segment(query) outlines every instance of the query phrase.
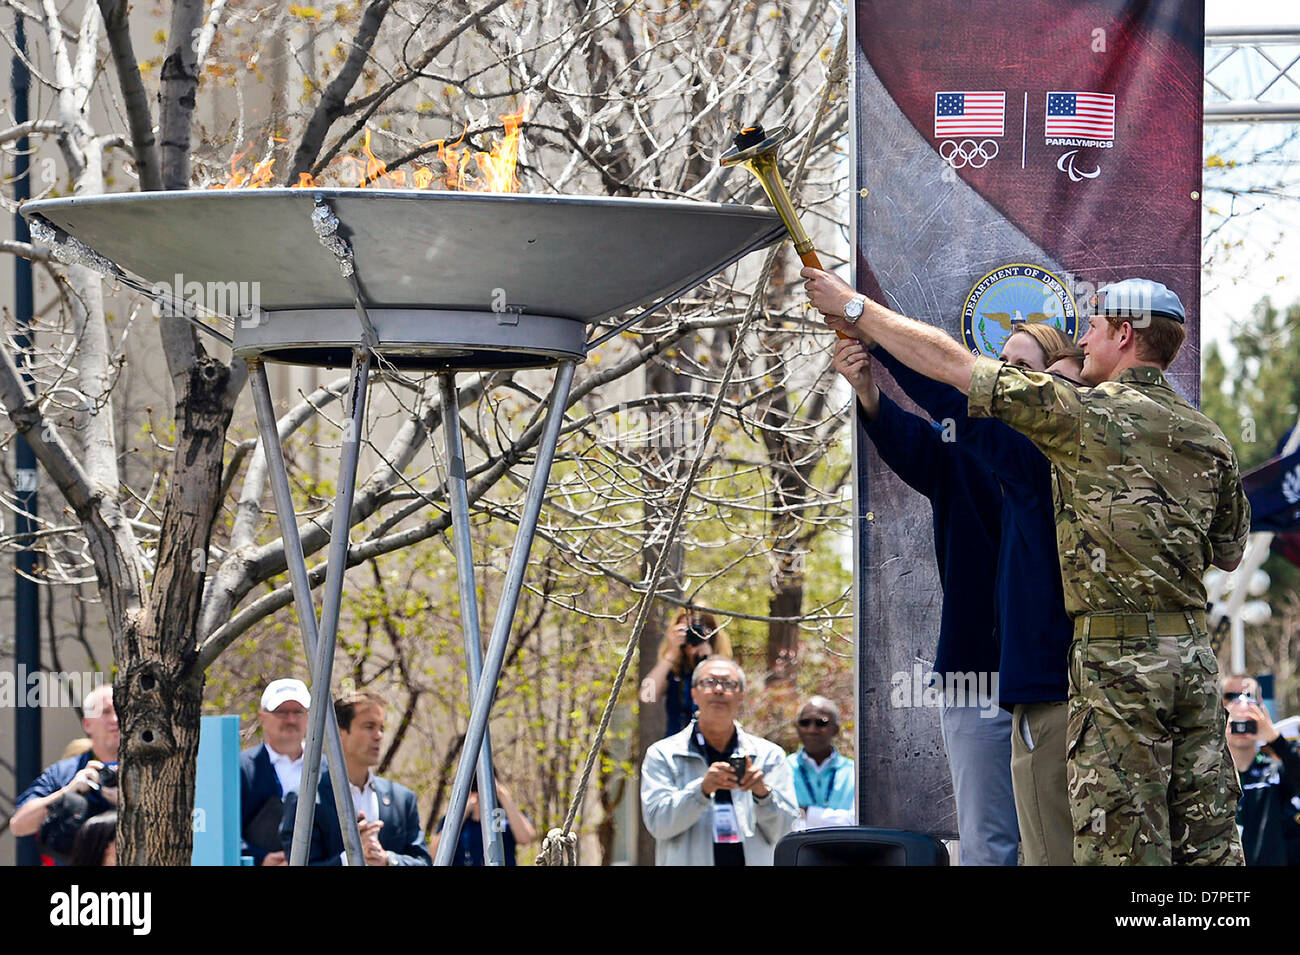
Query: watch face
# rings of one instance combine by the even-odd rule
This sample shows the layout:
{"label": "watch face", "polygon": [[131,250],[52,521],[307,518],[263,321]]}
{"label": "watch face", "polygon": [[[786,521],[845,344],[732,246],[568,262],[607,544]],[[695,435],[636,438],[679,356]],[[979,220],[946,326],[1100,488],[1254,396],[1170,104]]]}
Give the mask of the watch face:
{"label": "watch face", "polygon": [[860,297],[854,297],[845,305],[844,310],[845,317],[852,320],[857,318],[862,314],[863,308],[863,299]]}

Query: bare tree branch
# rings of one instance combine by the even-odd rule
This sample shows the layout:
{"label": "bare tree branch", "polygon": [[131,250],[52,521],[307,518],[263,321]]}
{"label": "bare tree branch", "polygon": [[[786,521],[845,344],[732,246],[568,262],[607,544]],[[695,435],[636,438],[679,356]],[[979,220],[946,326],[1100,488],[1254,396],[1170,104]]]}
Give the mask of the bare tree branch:
{"label": "bare tree branch", "polygon": [[380,27],[392,4],[392,0],[370,0],[352,42],[347,60],[324,92],[304,131],[284,183],[290,186],[298,182],[300,173],[313,169],[313,162],[331,125],[343,112],[347,96],[361,74]]}
{"label": "bare tree branch", "polygon": [[59,122],[48,120],[30,120],[0,133],[0,146],[17,140],[36,132],[54,134],[64,133],[64,128]]}
{"label": "bare tree branch", "polygon": [[[167,40],[167,53],[160,71],[160,108],[159,117],[162,188],[170,190],[189,189],[191,180],[190,158],[193,114],[198,83],[195,41],[202,24],[203,0],[173,0],[172,13]],[[178,369],[173,369],[174,378]]]}
{"label": "bare tree branch", "polygon": [[7,252],[35,262],[49,262],[53,259],[49,249],[42,246],[11,240],[0,240],[0,252]]}
{"label": "bare tree branch", "polygon": [[[490,13],[504,4],[505,0],[490,0],[487,4],[464,18],[419,57],[408,69],[375,93],[365,98],[366,105],[363,113],[344,134],[340,136],[325,155],[316,159],[329,126],[340,116],[350,114],[358,104],[345,105],[340,97],[336,111],[326,123],[322,118],[319,135],[312,139],[313,129],[310,124],[291,168],[287,184],[296,183],[300,172],[309,170],[316,176],[345,144],[362,129],[369,118],[392,94],[418,77],[421,70],[458,37],[467,30],[476,27]],[[347,84],[349,90],[355,78]],[[324,105],[324,97],[317,113]]]}
{"label": "bare tree branch", "polygon": [[106,32],[122,93],[130,131],[130,140],[141,190],[161,191],[163,187],[158,161],[158,152],[153,130],[153,120],[149,102],[131,39],[128,16],[128,0],[98,0],[106,28]]}

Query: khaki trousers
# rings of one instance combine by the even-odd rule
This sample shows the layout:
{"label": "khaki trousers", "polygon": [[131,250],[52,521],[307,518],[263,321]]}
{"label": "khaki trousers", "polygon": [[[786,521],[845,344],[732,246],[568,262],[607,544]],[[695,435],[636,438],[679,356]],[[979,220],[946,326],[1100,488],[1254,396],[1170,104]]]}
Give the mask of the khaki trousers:
{"label": "khaki trousers", "polygon": [[1069,866],[1073,864],[1073,843],[1074,831],[1071,819],[1067,778],[1067,702],[1015,704],[1013,712],[1011,770],[1024,864],[1030,866]]}

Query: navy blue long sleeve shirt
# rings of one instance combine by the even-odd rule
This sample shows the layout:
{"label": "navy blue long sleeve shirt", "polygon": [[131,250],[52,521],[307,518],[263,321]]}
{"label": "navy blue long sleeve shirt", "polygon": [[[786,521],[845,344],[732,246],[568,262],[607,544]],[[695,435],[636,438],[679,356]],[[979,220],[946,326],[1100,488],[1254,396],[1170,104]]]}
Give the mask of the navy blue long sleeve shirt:
{"label": "navy blue long sleeve shirt", "polygon": [[998,487],[988,474],[943,437],[936,425],[904,410],[882,392],[879,415],[870,422],[857,401],[858,421],[875,446],[882,461],[912,488],[928,498],[931,504],[936,557],[943,595],[939,636],[934,667],[935,673],[994,673],[1000,663],[994,611],[994,584],[998,547],[999,524]]}
{"label": "navy blue long sleeve shirt", "polygon": [[1068,655],[1073,626],[1065,611],[1056,534],[1050,464],[1029,439],[999,420],[969,417],[967,397],[954,388],[913,371],[878,346],[871,353],[888,370],[905,393],[937,421],[952,420],[953,446],[980,470],[995,477],[1001,488],[1001,527],[996,579],[996,603],[1001,651],[999,694],[1002,705],[1062,701],[1068,697]]}

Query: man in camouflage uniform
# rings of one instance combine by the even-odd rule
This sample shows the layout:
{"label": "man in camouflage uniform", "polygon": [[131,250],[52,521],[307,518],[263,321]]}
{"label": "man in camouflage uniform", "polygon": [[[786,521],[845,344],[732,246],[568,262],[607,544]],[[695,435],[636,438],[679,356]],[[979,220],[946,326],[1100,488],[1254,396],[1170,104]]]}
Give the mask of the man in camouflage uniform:
{"label": "man in camouflage uniform", "polygon": [[1161,284],[1134,278],[1099,290],[1093,324],[1080,343],[1086,354],[1083,376],[1097,387],[1081,388],[1046,373],[1027,372],[971,353],[940,330],[893,313],[823,271],[804,269],[810,299],[832,326],[864,341],[877,340],[904,363],[969,394],[971,416],[995,416],[1030,437],[1053,465],[1058,539],[1067,611],[1075,622],[1075,639],[1071,646],[1068,771],[1076,864],[1243,864],[1234,815],[1240,790],[1226,747],[1217,665],[1206,631],[1203,574],[1210,563],[1229,570],[1239,564],[1250,523],[1234,450],[1217,426],[1175,393],[1163,374],[1183,341],[1184,309],[1175,295]]}

